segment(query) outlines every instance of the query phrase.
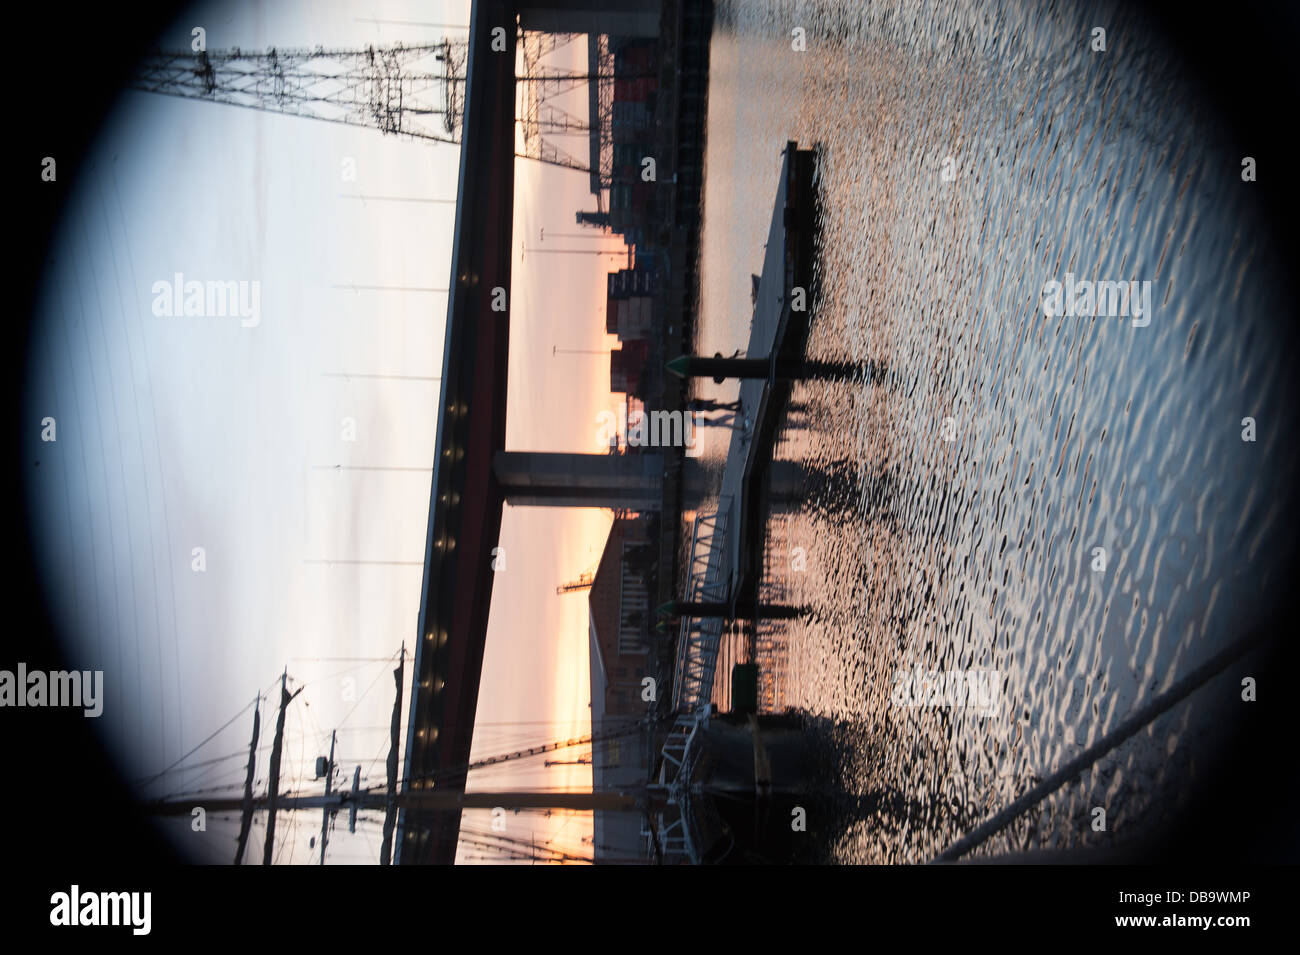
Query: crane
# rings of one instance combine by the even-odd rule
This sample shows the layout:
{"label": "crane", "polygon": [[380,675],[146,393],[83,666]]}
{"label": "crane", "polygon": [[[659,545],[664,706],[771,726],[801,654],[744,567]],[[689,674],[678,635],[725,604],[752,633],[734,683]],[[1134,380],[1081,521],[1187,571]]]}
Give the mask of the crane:
{"label": "crane", "polygon": [[561,595],[569,593],[577,592],[589,589],[593,586],[595,573],[594,570],[582,573],[576,579],[560,585],[556,589],[556,594]]}

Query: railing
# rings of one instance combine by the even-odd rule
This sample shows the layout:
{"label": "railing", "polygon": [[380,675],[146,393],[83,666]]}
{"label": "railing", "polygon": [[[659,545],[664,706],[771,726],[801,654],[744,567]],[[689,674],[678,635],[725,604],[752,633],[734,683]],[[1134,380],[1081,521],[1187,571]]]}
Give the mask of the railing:
{"label": "railing", "polygon": [[[677,645],[673,692],[673,707],[679,713],[690,713],[710,702],[724,622],[715,617],[701,619],[682,617]],[[684,598],[687,602],[720,602],[726,600],[729,574],[726,536],[731,500],[724,497],[715,513],[698,515],[693,523],[690,556]]]}
{"label": "railing", "polygon": [[707,721],[709,713],[707,708],[699,713],[679,716],[670,730],[662,748],[663,759],[658,784],[666,790],[665,806],[659,813],[658,839],[663,861],[667,864],[687,862],[697,865],[700,861],[694,838],[691,798],[691,782],[694,769],[700,753],[699,747],[694,745],[697,730]]}

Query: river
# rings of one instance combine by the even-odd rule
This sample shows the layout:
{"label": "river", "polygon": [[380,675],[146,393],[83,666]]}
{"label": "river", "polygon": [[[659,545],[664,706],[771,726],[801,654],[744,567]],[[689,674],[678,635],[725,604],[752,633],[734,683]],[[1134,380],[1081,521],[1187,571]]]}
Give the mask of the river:
{"label": "river", "polygon": [[[880,365],[884,379],[797,384],[776,454],[803,475],[797,493],[781,496],[769,517],[764,595],[810,608],[798,622],[763,623],[748,649],[733,644],[730,657],[758,656],[764,707],[805,712],[836,788],[870,798],[822,826],[816,857],[839,862],[923,862],[1115,726],[1124,717],[1243,633],[1287,586],[1276,572],[1293,553],[1296,452],[1283,418],[1295,400],[1272,326],[1286,290],[1238,150],[1199,100],[1156,31],[1122,7],[1057,4],[795,3],[736,0],[719,3],[711,51],[698,352],[730,354],[748,343],[750,274],[759,270],[784,143],[818,150],[820,290],[808,343],[811,357]],[[1171,819],[1229,741],[1242,672],[1234,668],[979,849],[980,853],[1121,845]],[[899,706],[899,672],[995,673],[998,706]],[[1046,283],[1139,282],[1118,316],[1084,300],[1063,316]],[[705,428],[704,467],[716,476],[729,431]],[[698,395],[731,401],[735,386],[703,384]]]}

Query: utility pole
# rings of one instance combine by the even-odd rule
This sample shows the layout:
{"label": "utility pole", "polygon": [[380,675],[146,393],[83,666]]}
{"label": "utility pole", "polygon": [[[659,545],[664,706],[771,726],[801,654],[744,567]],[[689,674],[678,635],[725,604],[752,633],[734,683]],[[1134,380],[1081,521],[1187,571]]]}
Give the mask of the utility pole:
{"label": "utility pole", "polygon": [[[325,785],[325,794],[327,798],[331,793],[334,764],[334,757],[336,737],[336,731],[332,731],[330,752],[326,768]],[[328,806],[322,810],[322,826],[320,844],[320,865],[324,866],[328,835],[328,828],[330,811]]]}
{"label": "utility pole", "polygon": [[[581,792],[529,791],[463,792],[453,789],[398,792],[396,799],[398,808],[432,811],[452,811],[472,809],[542,810],[644,812],[649,797],[644,786],[625,789]],[[359,787],[360,766],[356,768],[352,792],[334,791],[328,796],[287,796],[279,802],[287,810],[319,809],[327,805],[336,809],[348,808],[350,813],[362,810],[386,808],[388,801],[387,793]],[[240,806],[240,801],[232,798],[203,800],[200,796],[185,799],[155,802],[144,807],[149,812],[160,815],[189,815],[194,807],[203,806],[210,812],[232,812]],[[255,800],[255,809],[267,808],[264,799]]]}
{"label": "utility pole", "polygon": [[394,672],[396,688],[394,707],[392,713],[390,731],[390,748],[387,763],[387,801],[380,855],[380,865],[389,865],[391,861],[392,844],[397,810],[396,793],[397,787],[398,753],[400,745],[400,715],[404,685],[404,663],[405,649],[403,643],[399,660],[399,666]]}
{"label": "utility pole", "polygon": [[279,797],[279,782],[285,713],[288,703],[302,691],[302,686],[291,695],[287,690],[287,669],[282,673],[280,705],[271,756],[269,787],[266,805],[268,812],[263,864],[271,865],[274,842],[275,820]]}
{"label": "utility pole", "polygon": [[349,804],[349,832],[354,834],[358,810],[360,806],[359,798],[360,794],[359,784],[360,782],[361,766],[357,765],[354,771],[354,775]]}
{"label": "utility pole", "polygon": [[260,726],[260,690],[255,701],[254,724],[250,747],[241,813],[241,823],[234,865],[241,865],[250,829],[253,809],[253,787],[255,771],[256,755]]}

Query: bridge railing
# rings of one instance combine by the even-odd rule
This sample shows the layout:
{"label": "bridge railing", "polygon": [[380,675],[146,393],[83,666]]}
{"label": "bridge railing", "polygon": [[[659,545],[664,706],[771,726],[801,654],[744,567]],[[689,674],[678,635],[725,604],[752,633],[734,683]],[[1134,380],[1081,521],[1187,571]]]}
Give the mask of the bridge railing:
{"label": "bridge railing", "polygon": [[[705,618],[683,617],[680,624],[674,673],[673,706],[678,713],[690,713],[710,702],[723,630],[723,620],[715,617]],[[687,602],[723,602],[728,599],[727,534],[731,504],[730,498],[723,498],[716,512],[697,515],[693,523],[689,563],[684,598]]]}
{"label": "bridge railing", "polygon": [[696,739],[697,732],[707,720],[709,710],[705,709],[698,713],[678,716],[663,745],[659,784],[666,792],[665,804],[659,813],[659,824],[656,832],[663,861],[667,864],[689,863],[696,864],[700,861],[697,846],[696,821],[693,817],[692,792],[692,776],[701,751]]}

